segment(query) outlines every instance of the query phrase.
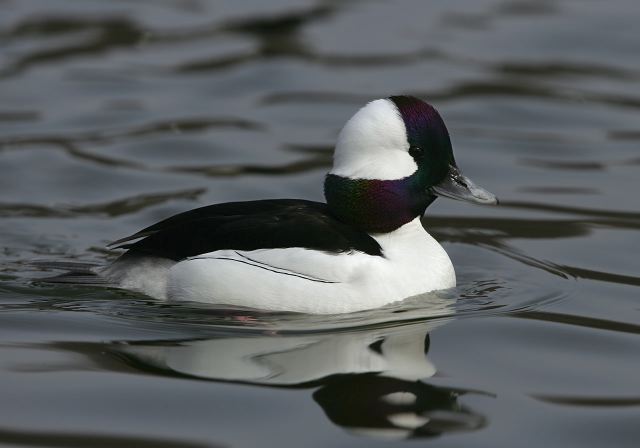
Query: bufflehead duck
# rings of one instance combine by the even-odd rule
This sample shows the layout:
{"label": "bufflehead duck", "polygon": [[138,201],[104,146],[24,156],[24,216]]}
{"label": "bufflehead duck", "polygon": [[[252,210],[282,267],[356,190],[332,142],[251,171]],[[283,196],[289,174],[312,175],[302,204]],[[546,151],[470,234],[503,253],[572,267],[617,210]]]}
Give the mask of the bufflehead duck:
{"label": "bufflehead duck", "polygon": [[128,250],[118,259],[97,274],[120,287],[139,291],[159,299],[242,306],[266,310],[326,314],[350,312],[374,308],[426,292],[454,287],[456,283],[454,268],[446,252],[422,226],[420,218],[437,195],[482,204],[497,204],[496,197],[463,176],[456,165],[447,128],[435,108],[415,97],[394,96],[370,102],[356,113],[340,132],[335,149],[333,167],[326,177],[324,187],[326,203],[292,199],[278,199],[216,204],[177,214],[109,245]]}

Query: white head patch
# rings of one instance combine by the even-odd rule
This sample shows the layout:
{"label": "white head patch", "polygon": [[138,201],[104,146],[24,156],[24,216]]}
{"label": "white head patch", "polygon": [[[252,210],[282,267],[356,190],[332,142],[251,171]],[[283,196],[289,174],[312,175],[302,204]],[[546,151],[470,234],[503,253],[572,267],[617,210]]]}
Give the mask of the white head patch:
{"label": "white head patch", "polygon": [[370,102],[362,108],[348,121],[339,134],[334,154],[334,162],[331,174],[357,179],[369,179],[390,180],[403,178],[412,175],[417,169],[417,165],[408,152],[409,148],[405,126],[401,116],[394,103],[387,99],[381,99]]}

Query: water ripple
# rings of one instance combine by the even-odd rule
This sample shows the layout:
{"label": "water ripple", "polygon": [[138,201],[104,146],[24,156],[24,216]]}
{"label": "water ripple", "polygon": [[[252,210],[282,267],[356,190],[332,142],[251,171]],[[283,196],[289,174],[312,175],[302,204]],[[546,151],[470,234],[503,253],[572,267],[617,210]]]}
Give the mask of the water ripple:
{"label": "water ripple", "polygon": [[124,448],[193,448],[216,447],[209,442],[205,443],[193,442],[184,440],[135,436],[100,434],[89,432],[45,431],[21,431],[5,428],[0,428],[0,442],[14,446],[76,448],[86,447],[105,448],[116,446]]}
{"label": "water ripple", "polygon": [[12,204],[0,203],[0,217],[24,217],[71,218],[81,216],[107,216],[114,217],[138,212],[152,206],[179,199],[196,200],[206,189],[199,188],[172,192],[137,195],[104,203],[80,206],[58,205],[49,207],[40,205],[28,204]]}

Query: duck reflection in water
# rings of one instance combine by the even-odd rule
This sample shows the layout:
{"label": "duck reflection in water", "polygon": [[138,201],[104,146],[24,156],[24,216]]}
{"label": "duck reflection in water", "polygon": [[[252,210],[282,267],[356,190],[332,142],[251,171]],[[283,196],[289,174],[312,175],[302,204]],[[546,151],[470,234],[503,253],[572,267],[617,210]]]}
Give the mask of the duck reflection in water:
{"label": "duck reflection in water", "polygon": [[447,432],[477,430],[486,424],[486,418],[458,402],[460,395],[484,393],[427,384],[424,380],[435,375],[436,369],[426,356],[430,346],[430,332],[447,321],[442,317],[409,324],[380,324],[376,326],[313,332],[287,331],[267,331],[256,334],[240,331],[205,339],[125,343],[114,346],[118,355],[135,368],[156,374],[276,387],[315,389],[312,396],[332,422],[351,432],[378,437],[406,438],[436,436]]}

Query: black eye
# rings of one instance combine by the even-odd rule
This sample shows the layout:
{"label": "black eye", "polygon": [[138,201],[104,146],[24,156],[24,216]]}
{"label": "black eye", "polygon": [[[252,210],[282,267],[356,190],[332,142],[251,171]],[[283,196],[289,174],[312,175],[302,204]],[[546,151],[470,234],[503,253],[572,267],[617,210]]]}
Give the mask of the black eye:
{"label": "black eye", "polygon": [[409,153],[414,159],[418,158],[422,156],[424,151],[423,150],[421,147],[412,145],[409,149]]}

